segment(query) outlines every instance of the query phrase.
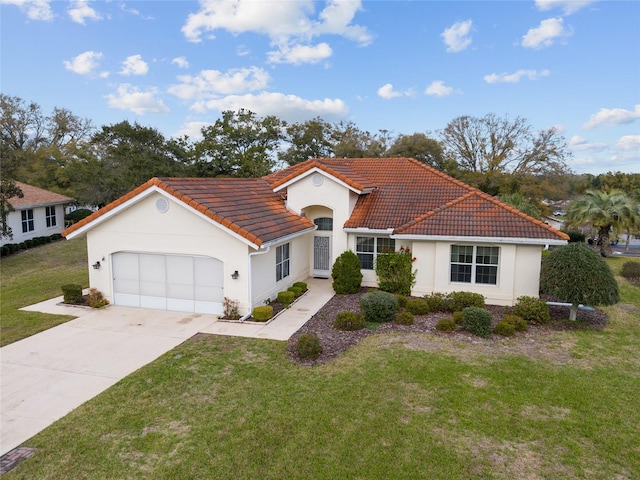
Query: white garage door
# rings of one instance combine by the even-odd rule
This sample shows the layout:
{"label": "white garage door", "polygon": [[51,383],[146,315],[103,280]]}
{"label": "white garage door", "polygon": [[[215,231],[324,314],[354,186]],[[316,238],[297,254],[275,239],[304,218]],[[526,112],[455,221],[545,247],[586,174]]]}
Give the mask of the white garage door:
{"label": "white garage door", "polygon": [[157,309],[214,314],[223,314],[223,266],[222,261],[209,257],[151,254],[120,252],[113,255],[114,304],[118,305]]}

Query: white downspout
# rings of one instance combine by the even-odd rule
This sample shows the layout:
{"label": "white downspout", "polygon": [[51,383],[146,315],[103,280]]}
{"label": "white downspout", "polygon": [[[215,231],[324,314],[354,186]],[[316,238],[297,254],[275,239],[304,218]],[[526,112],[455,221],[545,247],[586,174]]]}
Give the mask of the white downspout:
{"label": "white downspout", "polygon": [[240,318],[240,321],[244,321],[252,315],[253,306],[252,293],[252,257],[256,255],[260,255],[268,253],[270,251],[271,245],[269,245],[263,250],[261,249],[255,252],[249,253],[249,273],[248,277],[249,309],[249,313],[244,316]]}

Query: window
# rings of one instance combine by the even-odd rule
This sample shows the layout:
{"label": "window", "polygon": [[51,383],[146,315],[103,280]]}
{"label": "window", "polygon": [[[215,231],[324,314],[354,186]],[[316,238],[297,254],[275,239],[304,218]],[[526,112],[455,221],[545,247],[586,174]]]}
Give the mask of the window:
{"label": "window", "polygon": [[56,226],[56,215],[55,206],[49,206],[51,207],[46,207],[46,224],[47,228],[51,227]]}
{"label": "window", "polygon": [[35,230],[34,223],[34,217],[32,208],[27,210],[21,210],[22,228],[22,232],[25,233],[30,232]]}
{"label": "window", "polygon": [[393,251],[395,251],[395,240],[387,237],[356,237],[356,254],[360,260],[362,270],[363,269],[370,270],[374,269],[375,258],[378,253]]}
{"label": "window", "polygon": [[276,280],[279,281],[286,277],[288,277],[290,273],[290,262],[289,243],[276,247]]}
{"label": "window", "polygon": [[314,224],[317,225],[319,231],[332,231],[333,229],[333,219],[329,217],[322,217],[314,220]]}
{"label": "window", "polygon": [[497,276],[499,252],[499,247],[469,246],[451,245],[451,281],[456,282],[497,285]]}

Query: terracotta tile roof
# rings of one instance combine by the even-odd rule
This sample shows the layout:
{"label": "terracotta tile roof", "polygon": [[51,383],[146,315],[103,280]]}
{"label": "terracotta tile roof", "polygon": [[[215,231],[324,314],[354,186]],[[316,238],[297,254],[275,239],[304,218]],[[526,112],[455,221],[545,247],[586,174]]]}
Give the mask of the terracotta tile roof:
{"label": "terracotta tile roof", "polygon": [[144,184],[67,229],[63,233],[64,237],[117,207],[151,187],[156,186],[213,220],[258,246],[264,243],[314,227],[313,222],[287,209],[281,196],[270,189],[268,183],[260,179],[211,178],[153,178]]}
{"label": "terracotta tile roof", "polygon": [[13,196],[9,199],[9,203],[16,209],[27,207],[44,206],[49,205],[70,203],[74,201],[72,198],[20,182],[14,182],[22,191],[24,196],[22,198]]}
{"label": "terracotta tile roof", "polygon": [[357,190],[362,191],[375,186],[371,183],[371,179],[362,175],[350,168],[349,164],[343,161],[338,162],[334,161],[338,159],[313,159],[274,173],[262,178],[269,182],[271,188],[275,190],[282,185],[295,178],[307,171],[317,168],[335,177]]}

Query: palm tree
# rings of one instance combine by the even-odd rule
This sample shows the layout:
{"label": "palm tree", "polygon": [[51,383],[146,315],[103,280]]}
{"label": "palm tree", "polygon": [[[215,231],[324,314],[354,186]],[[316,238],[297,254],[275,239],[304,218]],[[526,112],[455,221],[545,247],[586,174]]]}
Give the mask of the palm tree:
{"label": "palm tree", "polygon": [[640,202],[632,202],[632,207],[629,218],[628,216],[623,225],[625,229],[627,237],[626,245],[625,250],[629,252],[630,246],[631,235],[640,232]]}
{"label": "palm tree", "polygon": [[598,238],[600,245],[600,254],[604,257],[612,256],[612,252],[609,235],[613,229],[619,230],[625,225],[628,219],[632,217],[633,205],[629,198],[622,192],[618,190],[612,190],[608,192],[597,190],[587,190],[584,195],[570,204],[567,210],[566,219],[569,225],[577,226],[591,224],[598,230]]}

